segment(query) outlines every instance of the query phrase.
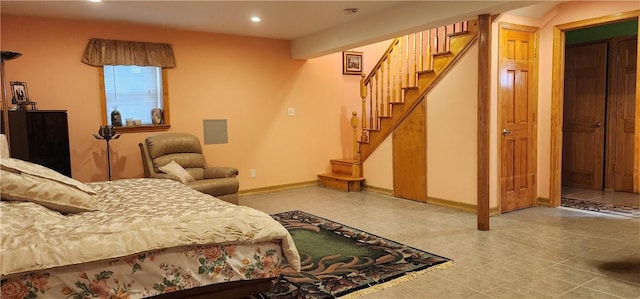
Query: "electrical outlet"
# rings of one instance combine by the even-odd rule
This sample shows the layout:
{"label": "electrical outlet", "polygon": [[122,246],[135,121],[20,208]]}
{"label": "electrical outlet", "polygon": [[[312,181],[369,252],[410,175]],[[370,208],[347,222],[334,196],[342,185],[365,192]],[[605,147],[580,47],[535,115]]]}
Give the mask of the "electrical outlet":
{"label": "electrical outlet", "polygon": [[288,116],[295,116],[295,108],[288,108]]}
{"label": "electrical outlet", "polygon": [[256,169],[252,169],[251,168],[250,173],[251,178],[256,178]]}

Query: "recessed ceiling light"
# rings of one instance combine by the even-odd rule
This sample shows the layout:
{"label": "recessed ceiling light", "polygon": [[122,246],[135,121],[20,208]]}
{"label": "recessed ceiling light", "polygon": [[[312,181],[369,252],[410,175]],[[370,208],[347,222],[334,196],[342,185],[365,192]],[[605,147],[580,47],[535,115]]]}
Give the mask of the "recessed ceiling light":
{"label": "recessed ceiling light", "polygon": [[260,22],[261,20],[261,18],[256,16],[252,16],[250,20],[253,22]]}
{"label": "recessed ceiling light", "polygon": [[91,2],[100,2],[103,0],[88,0]]}

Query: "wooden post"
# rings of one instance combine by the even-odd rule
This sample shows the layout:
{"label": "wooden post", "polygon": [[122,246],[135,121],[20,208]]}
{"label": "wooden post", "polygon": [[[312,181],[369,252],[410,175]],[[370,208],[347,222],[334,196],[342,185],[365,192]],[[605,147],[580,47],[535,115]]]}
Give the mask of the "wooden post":
{"label": "wooden post", "polygon": [[[375,70],[375,75],[371,78],[375,79],[374,91],[375,93],[375,108],[373,118],[376,126],[372,125],[371,129],[379,129],[379,119],[380,115],[379,108],[379,99],[378,86],[380,75],[380,69]],[[373,101],[372,104],[373,106]]]}
{"label": "wooden post", "polygon": [[359,157],[358,152],[357,132],[358,124],[357,113],[352,111],[351,125],[353,129],[353,156],[352,173],[352,177],[356,178],[360,177]]}
{"label": "wooden post", "polygon": [[438,27],[433,29],[433,36],[434,34],[433,41],[433,53],[438,53],[441,51],[439,43],[440,32],[440,28]]}
{"label": "wooden post", "polygon": [[491,28],[490,14],[479,15],[478,24],[478,83],[477,116],[478,114],[477,135],[477,226],[478,230],[489,230],[489,195],[490,183],[489,179],[490,175],[489,171],[490,145],[490,90],[489,86],[491,81],[489,72],[490,68],[491,46],[490,40]]}
{"label": "wooden post", "polygon": [[362,102],[362,113],[363,117],[362,126],[361,141],[366,142],[368,142],[368,137],[366,133],[366,104],[367,90],[364,81],[366,77],[365,73],[361,73],[360,88],[360,95]]}
{"label": "wooden post", "polygon": [[406,75],[405,73],[406,79],[406,84],[404,84],[402,85],[408,87],[410,86],[409,77],[410,79],[409,68],[410,53],[409,42],[409,35],[406,35],[405,37],[406,59],[405,63],[405,67]]}
{"label": "wooden post", "polygon": [[370,79],[368,86],[369,84],[369,130],[374,129],[373,122],[373,115],[374,111],[373,110],[374,106],[373,101],[373,84]]}
{"label": "wooden post", "polygon": [[412,86],[417,86],[417,56],[419,51],[417,49],[417,40],[416,42],[417,36],[415,32],[413,35],[412,43],[413,57],[412,67],[412,71],[411,78],[412,76],[414,82]]}
{"label": "wooden post", "polygon": [[[633,180],[633,186],[632,188],[633,192],[640,192],[640,75],[638,75],[636,70],[636,84],[635,116],[634,139],[634,149],[633,160],[634,162],[632,178]],[[637,71],[639,68],[637,66],[640,61],[640,51],[636,50],[637,51],[636,66]],[[636,36],[637,42],[637,49],[640,49],[640,40]],[[640,30],[640,22],[638,24],[638,30]],[[640,20],[640,16],[637,16],[636,19]]]}
{"label": "wooden post", "polygon": [[398,77],[398,83],[397,87],[399,95],[399,97],[398,101],[403,101],[402,93],[401,92],[403,85],[403,80],[404,76],[403,69],[404,49],[403,44],[403,38],[399,38],[398,57],[399,55],[398,62],[398,71],[397,69]]}
{"label": "wooden post", "polygon": [[397,102],[397,94],[398,94],[396,85],[397,79],[399,72],[397,65],[398,67],[398,60],[399,62],[398,55],[398,44],[396,44],[392,52],[393,63],[392,66],[392,86],[390,90],[392,94],[390,102]]}
{"label": "wooden post", "polygon": [[[424,48],[423,39],[424,31],[419,33],[420,34],[419,45],[419,60],[418,67],[420,71],[422,71],[424,70],[423,59],[423,54],[424,56],[423,49]],[[416,85],[418,85],[417,83]]]}
{"label": "wooden post", "polygon": [[379,71],[380,70],[379,76],[380,74],[380,94],[379,111],[380,111],[378,116],[387,116],[385,109],[385,98],[384,94],[385,78],[385,70],[384,66],[385,66],[384,60],[380,65]]}
{"label": "wooden post", "polygon": [[432,31],[430,28],[427,32],[427,40],[426,51],[425,56],[427,60],[426,64],[427,68],[425,69],[429,70],[433,70],[432,59],[431,55],[432,51]]}
{"label": "wooden post", "polygon": [[444,48],[444,52],[449,51],[450,49],[450,44],[448,34],[448,25],[445,25],[444,28],[444,36],[443,38],[444,42],[443,44]]}
{"label": "wooden post", "polygon": [[391,104],[390,106],[391,98],[391,91],[392,93],[391,84],[391,76],[393,75],[393,71],[391,68],[391,61],[392,57],[390,54],[387,59],[387,82],[386,95],[387,93],[386,102],[387,116],[391,116]]}

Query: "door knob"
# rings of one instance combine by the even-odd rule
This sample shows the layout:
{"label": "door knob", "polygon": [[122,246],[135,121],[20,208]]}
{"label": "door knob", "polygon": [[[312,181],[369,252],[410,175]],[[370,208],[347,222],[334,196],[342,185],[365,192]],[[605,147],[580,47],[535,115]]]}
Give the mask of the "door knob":
{"label": "door knob", "polygon": [[602,123],[600,122],[596,122],[593,124],[593,128],[598,128],[602,126]]}
{"label": "door knob", "polygon": [[512,132],[511,130],[503,129],[502,132],[503,135],[506,136],[511,134]]}

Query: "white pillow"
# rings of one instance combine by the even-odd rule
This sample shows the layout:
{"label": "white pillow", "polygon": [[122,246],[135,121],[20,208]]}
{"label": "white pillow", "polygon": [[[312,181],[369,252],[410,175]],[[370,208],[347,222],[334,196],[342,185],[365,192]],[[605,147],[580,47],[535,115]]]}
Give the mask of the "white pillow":
{"label": "white pillow", "polygon": [[71,186],[56,181],[25,173],[18,173],[9,171],[2,169],[0,172],[0,188],[2,200],[26,201],[35,203],[47,208],[63,213],[73,213],[97,210],[98,206],[96,199],[97,195],[92,195]]}
{"label": "white pillow", "polygon": [[174,161],[173,160],[167,164],[163,166],[159,167],[159,170],[167,174],[172,175],[176,177],[183,183],[191,182],[195,180],[192,175],[187,172],[183,167]]}
{"label": "white pillow", "polygon": [[57,172],[44,166],[23,160],[12,158],[0,158],[0,169],[19,174],[24,173],[34,176],[58,182],[77,189],[91,195],[98,194],[88,186],[78,181]]}

